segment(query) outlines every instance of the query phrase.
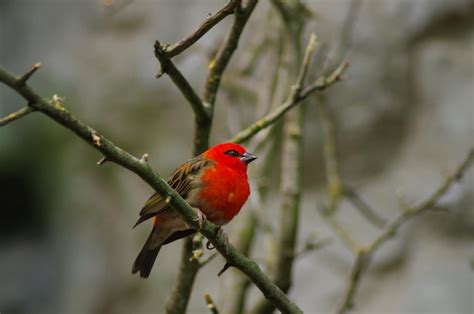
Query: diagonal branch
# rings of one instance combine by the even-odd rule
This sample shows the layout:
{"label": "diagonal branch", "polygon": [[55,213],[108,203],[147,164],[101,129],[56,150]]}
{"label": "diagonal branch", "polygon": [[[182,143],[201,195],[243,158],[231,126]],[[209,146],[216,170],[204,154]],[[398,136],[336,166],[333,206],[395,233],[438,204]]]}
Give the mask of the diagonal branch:
{"label": "diagonal branch", "polygon": [[159,60],[161,67],[161,73],[166,73],[171,79],[191,105],[198,123],[204,122],[210,119],[210,114],[209,107],[205,105],[186,79],[182,74],[176,67],[167,54],[161,45],[159,41],[156,41],[154,46],[155,56]]}
{"label": "diagonal branch", "polygon": [[233,13],[236,7],[240,5],[241,0],[230,0],[224,7],[214,14],[210,16],[191,34],[177,43],[171,46],[168,46],[164,49],[167,57],[172,58],[180,54],[192,45],[208,32],[211,29],[227,16]]}
{"label": "diagonal branch", "polygon": [[[154,190],[167,198],[170,204],[183,218],[193,228],[199,229],[199,217],[195,210],[154,171],[144,159],[139,159],[117,146],[108,139],[89,126],[80,121],[68,112],[59,96],[50,101],[40,96],[30,87],[22,84],[15,76],[0,68],[0,81],[18,93],[35,109],[43,113],[66,128],[70,130],[92,147],[99,151],[106,157],[108,161],[113,162],[135,173],[151,186]],[[227,241],[224,233],[219,231],[218,227],[204,219],[200,231],[215,247],[228,263],[240,270],[252,280],[265,296],[270,301],[281,311],[287,313],[302,313],[301,309],[294,303],[264,274],[256,263],[239,252]]]}
{"label": "diagonal branch", "polygon": [[235,50],[237,49],[239,40],[247,21],[256,5],[259,0],[249,0],[245,5],[241,4],[235,8],[235,17],[229,33],[222,44],[217,53],[209,65],[210,70],[206,82],[203,99],[212,106],[214,105],[216,99],[216,95],[219,87],[222,75],[226,68]]}
{"label": "diagonal branch", "polygon": [[383,217],[370,206],[354,189],[344,184],[342,192],[346,200],[350,201],[353,205],[367,220],[369,222],[375,226],[380,228],[385,226],[387,220]]}
{"label": "diagonal branch", "polygon": [[[319,79],[305,88],[300,89],[300,93],[294,98],[290,96],[285,102],[273,111],[269,113],[235,135],[230,141],[238,143],[246,142],[262,130],[273,124],[277,121],[288,111],[304,100],[315,91],[323,91],[337,82],[341,81],[341,77],[347,68],[349,63],[343,62],[337,69],[328,76],[319,78]],[[300,69],[300,75],[302,72]]]}
{"label": "diagonal branch", "polygon": [[26,106],[10,114],[3,118],[0,118],[0,127],[9,124],[9,123],[21,118],[25,116],[34,111],[32,107],[28,106]]}
{"label": "diagonal branch", "polygon": [[359,249],[356,255],[356,259],[349,276],[346,290],[336,313],[340,314],[345,313],[353,307],[354,299],[356,293],[362,276],[364,271],[368,267],[371,258],[377,249],[390,239],[395,236],[400,226],[407,222],[412,218],[434,207],[441,197],[452,187],[455,182],[460,180],[474,160],[474,148],[471,149],[465,158],[451,175],[447,177],[441,185],[428,197],[415,206],[406,208],[400,215],[390,222],[377,238],[368,245]]}
{"label": "diagonal branch", "polygon": [[207,307],[210,311],[213,314],[219,314],[219,311],[217,307],[214,302],[209,293],[205,293],[204,297]]}

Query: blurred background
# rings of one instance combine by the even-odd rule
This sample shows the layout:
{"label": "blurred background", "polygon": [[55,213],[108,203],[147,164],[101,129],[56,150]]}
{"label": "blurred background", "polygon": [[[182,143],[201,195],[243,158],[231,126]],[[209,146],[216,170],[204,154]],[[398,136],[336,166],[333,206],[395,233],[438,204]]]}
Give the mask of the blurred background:
{"label": "blurred background", "polygon": [[[323,93],[325,102],[331,107],[335,121],[342,176],[383,216],[391,219],[400,213],[399,199],[411,204],[426,197],[461,160],[474,144],[474,1],[464,0],[358,0],[316,1],[306,1],[312,17],[306,31],[317,33],[321,46],[315,61],[321,65],[342,52],[351,65],[344,80]],[[110,163],[97,168],[100,154],[38,112],[0,129],[0,313],[162,313],[177,272],[181,244],[177,243],[164,247],[148,281],[130,274],[131,265],[149,231],[148,225],[131,230],[143,203],[153,191],[134,174]],[[108,0],[60,1],[8,0],[0,2],[0,66],[20,75],[37,61],[44,65],[29,82],[43,97],[63,96],[70,111],[134,155],[150,154],[150,164],[165,177],[192,153],[193,114],[188,104],[166,75],[157,80],[159,65],[153,54],[153,41],[175,43],[196,28],[208,15],[222,7],[225,1],[180,1]],[[425,214],[404,225],[396,238],[383,246],[362,283],[356,299],[356,313],[473,313],[474,275],[469,262],[474,256],[474,184],[472,168],[461,184],[450,190],[440,204],[446,210]],[[324,201],[325,179],[321,148],[321,132],[314,97],[308,102],[304,140],[304,185],[301,224],[298,236],[301,241],[316,232],[320,238],[334,238],[330,245],[297,259],[291,296],[307,313],[326,313],[333,310],[341,296],[353,258],[319,216],[316,205]],[[273,72],[277,14],[267,2],[260,2],[251,18],[224,79],[218,96],[211,143],[222,142],[261,115],[255,104],[263,99]],[[224,37],[232,20],[230,16],[174,61],[199,92],[204,84],[208,61]],[[221,306],[232,292],[225,276],[215,277],[225,261],[218,256],[199,273],[188,309],[190,313],[207,313],[203,294],[208,291]],[[340,220],[360,244],[372,240],[379,232],[346,204],[342,204]],[[0,117],[24,106],[24,101],[6,87],[0,85]],[[278,178],[274,178],[274,202],[261,210],[270,224],[278,222]],[[234,242],[241,217],[253,208],[250,201],[240,216],[224,228]],[[265,261],[265,238],[259,235],[252,256],[261,263]],[[266,50],[257,65],[251,63],[258,49]],[[256,182],[255,171],[250,169],[251,181]],[[261,292],[252,288],[251,300]],[[291,82],[281,83],[287,89]]]}

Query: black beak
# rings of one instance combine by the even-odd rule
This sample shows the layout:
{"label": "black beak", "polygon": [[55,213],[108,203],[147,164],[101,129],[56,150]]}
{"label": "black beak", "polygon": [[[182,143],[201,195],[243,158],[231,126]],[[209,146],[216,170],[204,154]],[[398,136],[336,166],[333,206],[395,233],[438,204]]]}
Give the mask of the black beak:
{"label": "black beak", "polygon": [[249,152],[245,152],[240,159],[242,161],[246,163],[247,164],[248,164],[253,161],[257,159],[257,157],[252,154],[248,153]]}

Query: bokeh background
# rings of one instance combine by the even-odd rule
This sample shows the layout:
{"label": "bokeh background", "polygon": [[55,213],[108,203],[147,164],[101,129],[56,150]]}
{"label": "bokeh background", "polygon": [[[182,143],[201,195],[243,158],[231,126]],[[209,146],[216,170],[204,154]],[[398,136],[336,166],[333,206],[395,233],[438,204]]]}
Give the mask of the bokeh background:
{"label": "bokeh background", "polygon": [[[66,130],[39,114],[33,114],[0,129],[0,313],[161,313],[174,280],[180,253],[179,242],[163,249],[149,280],[144,281],[130,274],[131,265],[149,231],[146,226],[131,230],[143,202],[153,191],[136,176],[115,165],[95,166],[100,155]],[[329,89],[324,98],[334,111],[342,175],[386,218],[398,215],[400,197],[410,204],[430,194],[474,144],[474,1],[465,0],[366,0],[357,2],[344,55],[351,65],[345,81]],[[44,66],[29,82],[41,95],[65,97],[69,110],[136,156],[148,152],[152,166],[165,176],[192,154],[193,116],[189,106],[167,77],[155,78],[160,68],[153,54],[154,40],[173,43],[188,34],[210,13],[220,8],[225,1],[182,1],[106,0],[63,1],[5,0],[0,2],[0,65],[19,74],[40,60]],[[474,255],[474,182],[472,169],[461,185],[456,185],[440,202],[445,210],[422,215],[403,227],[396,238],[380,250],[356,297],[356,313],[473,313],[474,275],[469,264]],[[305,137],[304,184],[300,240],[317,231],[321,237],[335,238],[331,245],[297,259],[291,296],[308,313],[326,313],[332,310],[343,292],[346,277],[353,259],[320,217],[315,206],[324,200],[324,170],[322,162],[320,127],[315,107],[308,103]],[[212,143],[221,142],[257,117],[255,105],[271,78],[273,58],[266,57],[250,76],[243,77],[242,71],[265,38],[276,38],[275,13],[264,0],[256,8],[226,74],[218,97]],[[307,30],[316,32],[323,46],[317,60],[330,59],[339,48],[352,2],[348,0],[324,1],[306,1],[314,16]],[[198,91],[203,86],[208,61],[228,29],[230,16],[190,49],[175,61]],[[189,306],[189,313],[208,313],[202,295],[208,291],[221,306],[232,292],[224,276],[215,277],[223,262],[219,256],[199,273]],[[345,203],[339,218],[361,244],[370,240],[378,233]],[[25,103],[6,87],[0,85],[0,113],[2,117]],[[269,223],[277,222],[279,205],[277,189],[273,189],[276,203],[263,209]],[[259,236],[252,256],[263,263],[265,241]],[[239,223],[239,217],[226,227],[232,241]],[[252,289],[251,298],[258,296],[258,290]]]}

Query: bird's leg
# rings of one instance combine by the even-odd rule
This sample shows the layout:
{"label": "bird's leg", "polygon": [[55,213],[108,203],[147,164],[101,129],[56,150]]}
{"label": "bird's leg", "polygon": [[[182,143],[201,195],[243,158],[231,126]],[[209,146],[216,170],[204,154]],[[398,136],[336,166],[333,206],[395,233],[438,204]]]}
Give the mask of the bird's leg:
{"label": "bird's leg", "polygon": [[198,227],[197,231],[200,231],[202,229],[203,223],[204,220],[207,219],[206,215],[198,208],[193,207],[196,211],[198,217],[195,221],[198,223]]}

